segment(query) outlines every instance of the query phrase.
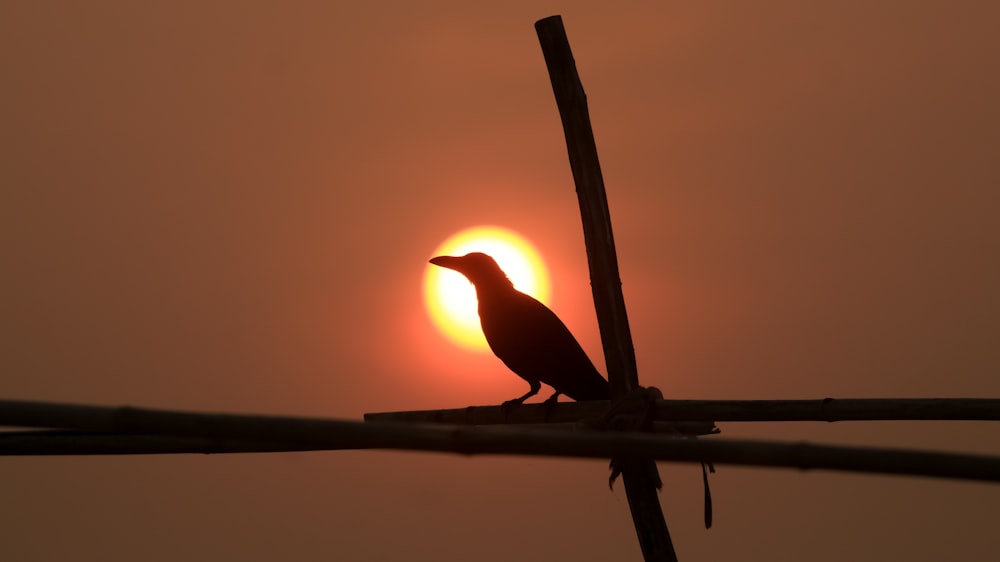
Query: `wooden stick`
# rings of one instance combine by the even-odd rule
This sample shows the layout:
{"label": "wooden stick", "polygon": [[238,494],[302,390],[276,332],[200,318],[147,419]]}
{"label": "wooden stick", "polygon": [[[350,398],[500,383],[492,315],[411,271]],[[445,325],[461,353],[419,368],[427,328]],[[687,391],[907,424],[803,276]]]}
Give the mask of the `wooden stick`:
{"label": "wooden stick", "polygon": [[[550,410],[539,405],[531,404],[514,406],[504,411],[498,406],[475,406],[459,409],[399,412],[367,413],[363,416],[366,421],[390,421],[403,422],[446,423],[466,425],[494,425],[517,424],[520,428],[527,425],[540,426],[564,425],[571,429],[578,428],[606,429],[608,425],[613,428],[618,425],[616,418],[604,419],[610,405],[607,401],[562,403]],[[652,432],[691,436],[717,434],[719,430],[712,421],[655,421],[652,425]],[[628,416],[621,416],[627,422]]]}
{"label": "wooden stick", "polygon": [[[1000,399],[826,399],[822,400],[772,400],[750,401],[728,400],[664,400],[657,402],[656,419],[661,421],[692,422],[692,428],[710,428],[708,420],[717,419],[729,421],[818,421],[903,420],[1000,420]],[[528,423],[573,423],[603,415],[607,409],[607,401],[560,403],[547,417],[539,405],[527,404],[512,408],[508,417],[504,417],[499,406],[479,406],[457,409],[372,413],[365,414],[365,420],[482,425]],[[11,400],[0,400],[0,426],[83,429],[97,431],[119,431],[118,423],[129,418],[129,412],[154,411],[127,407],[112,407]],[[275,417],[280,420],[300,418]]]}
{"label": "wooden stick", "polygon": [[655,419],[662,420],[771,421],[855,421],[926,420],[1000,420],[1000,399],[983,399],[967,398],[945,399],[940,398],[922,399],[840,399],[827,398],[818,400],[666,400],[658,402]]}
{"label": "wooden stick", "polygon": [[17,456],[88,455],[138,455],[161,454],[214,454],[235,453],[294,452],[317,450],[329,450],[325,447],[308,447],[299,442],[266,441],[249,439],[227,439],[203,437],[191,435],[108,433],[62,430],[0,431],[0,455]]}
{"label": "wooden stick", "polygon": [[[133,433],[105,433],[56,431],[0,432],[0,455],[63,455],[304,451],[348,449],[391,449],[458,453],[465,455],[490,454],[588,458],[641,457],[678,462],[710,462],[743,465],[835,470],[1000,482],[1000,457],[906,450],[721,439],[699,440],[633,432],[574,432],[503,427],[482,427],[364,422],[169,412],[131,409],[129,415],[119,419],[119,425]],[[211,429],[211,435],[197,435],[196,428]],[[158,431],[142,431],[153,427]]]}
{"label": "wooden stick", "polygon": [[[634,349],[630,333],[620,279],[608,205],[585,95],[561,18],[553,16],[536,22],[536,28],[561,118],[581,213],[592,288],[603,346],[612,398],[618,398],[639,387]],[[662,512],[657,493],[659,480],[654,462],[632,459],[622,474],[639,542],[646,561],[676,562],[676,556]]]}
{"label": "wooden stick", "polygon": [[[712,421],[752,422],[770,421],[815,421],[832,422],[839,421],[912,420],[1000,420],[1000,399],[978,399],[966,398],[944,399],[839,399],[828,398],[811,400],[658,400],[654,419],[692,425],[678,425],[680,432],[691,434],[711,433]],[[366,413],[364,419],[374,421],[402,421],[483,425],[510,423],[564,423],[599,417],[607,411],[609,403],[600,401],[561,403],[550,413],[533,404],[525,404],[511,409],[507,417],[498,406],[473,406],[465,408],[436,410]]]}
{"label": "wooden stick", "polygon": [[553,16],[539,21],[535,24],[561,118],[581,213],[594,299],[613,397],[622,395],[638,387],[636,362],[621,285],[606,193],[590,119],[586,96],[575,65],[575,61],[560,16]]}

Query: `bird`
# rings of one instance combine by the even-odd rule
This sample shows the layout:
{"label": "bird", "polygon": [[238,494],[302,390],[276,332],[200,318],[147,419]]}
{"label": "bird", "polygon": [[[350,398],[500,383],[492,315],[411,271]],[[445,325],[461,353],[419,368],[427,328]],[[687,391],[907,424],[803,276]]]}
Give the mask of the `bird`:
{"label": "bird", "polygon": [[598,371],[571,332],[555,313],[536,299],[514,288],[513,284],[491,256],[480,252],[474,252],[461,256],[438,256],[429,260],[431,264],[461,272],[475,287],[482,330],[490,349],[510,370],[529,383],[529,391],[523,395],[503,403],[502,408],[506,411],[539,393],[542,382],[556,391],[542,404],[551,410],[561,394],[576,400],[610,400],[610,390],[608,382]]}
{"label": "bird", "polygon": [[[503,403],[500,408],[505,412],[540,392],[542,382],[552,387],[556,392],[542,403],[547,412],[553,408],[562,394],[576,400],[610,400],[610,384],[597,370],[576,339],[558,316],[538,300],[514,288],[513,284],[491,256],[480,252],[475,252],[460,256],[438,256],[429,260],[431,264],[461,272],[475,287],[482,330],[490,349],[510,370],[529,383],[529,391],[523,395]],[[662,392],[654,387],[641,387],[616,405],[612,404],[603,419],[610,420],[623,409],[640,411],[635,424],[648,431],[652,426],[655,403],[663,398]],[[610,467],[609,487],[625,471],[641,473],[644,479],[658,490],[663,486],[655,462],[650,459],[612,458]],[[702,462],[706,529],[712,525],[712,508],[707,471],[716,472],[711,462]]]}

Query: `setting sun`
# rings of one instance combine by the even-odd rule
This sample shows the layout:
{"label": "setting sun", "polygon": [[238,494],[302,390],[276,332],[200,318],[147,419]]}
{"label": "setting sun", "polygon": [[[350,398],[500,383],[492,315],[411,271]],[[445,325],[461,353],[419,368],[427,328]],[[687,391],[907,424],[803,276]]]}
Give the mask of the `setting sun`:
{"label": "setting sun", "polygon": [[[517,289],[547,304],[550,296],[548,274],[541,256],[529,242],[518,234],[503,228],[488,226],[480,226],[461,231],[451,236],[434,251],[433,256],[460,256],[473,252],[481,252],[492,256]],[[425,304],[433,324],[448,340],[464,348],[475,351],[488,351],[488,346],[481,330],[477,309],[477,301],[474,287],[461,273],[428,264],[424,278],[424,294]]]}

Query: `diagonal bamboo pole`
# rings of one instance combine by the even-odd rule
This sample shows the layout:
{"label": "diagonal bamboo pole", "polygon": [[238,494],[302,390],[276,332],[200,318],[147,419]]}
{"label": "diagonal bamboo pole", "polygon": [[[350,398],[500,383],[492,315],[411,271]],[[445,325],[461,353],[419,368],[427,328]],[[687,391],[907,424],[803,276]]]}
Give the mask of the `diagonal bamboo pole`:
{"label": "diagonal bamboo pole", "polygon": [[[537,21],[535,25],[564,129],[569,159],[580,206],[592,288],[613,400],[639,388],[636,362],[618,270],[617,260],[605,190],[585,95],[561,18],[557,15]],[[676,556],[657,495],[659,480],[655,463],[649,459],[630,459],[621,463],[623,481],[640,545],[645,561],[677,562]]]}

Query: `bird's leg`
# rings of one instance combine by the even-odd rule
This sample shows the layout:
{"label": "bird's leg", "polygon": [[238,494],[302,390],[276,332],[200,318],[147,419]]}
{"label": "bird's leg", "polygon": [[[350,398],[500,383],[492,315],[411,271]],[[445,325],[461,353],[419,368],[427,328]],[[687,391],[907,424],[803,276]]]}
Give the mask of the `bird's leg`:
{"label": "bird's leg", "polygon": [[544,401],[541,406],[544,413],[544,417],[547,419],[555,409],[558,402],[558,397],[563,393],[556,391],[555,393]]}
{"label": "bird's leg", "polygon": [[537,381],[529,381],[530,387],[529,391],[522,396],[521,397],[506,401],[501,404],[501,411],[505,417],[509,415],[510,410],[513,406],[522,404],[526,399],[537,394],[540,391],[541,383]]}

